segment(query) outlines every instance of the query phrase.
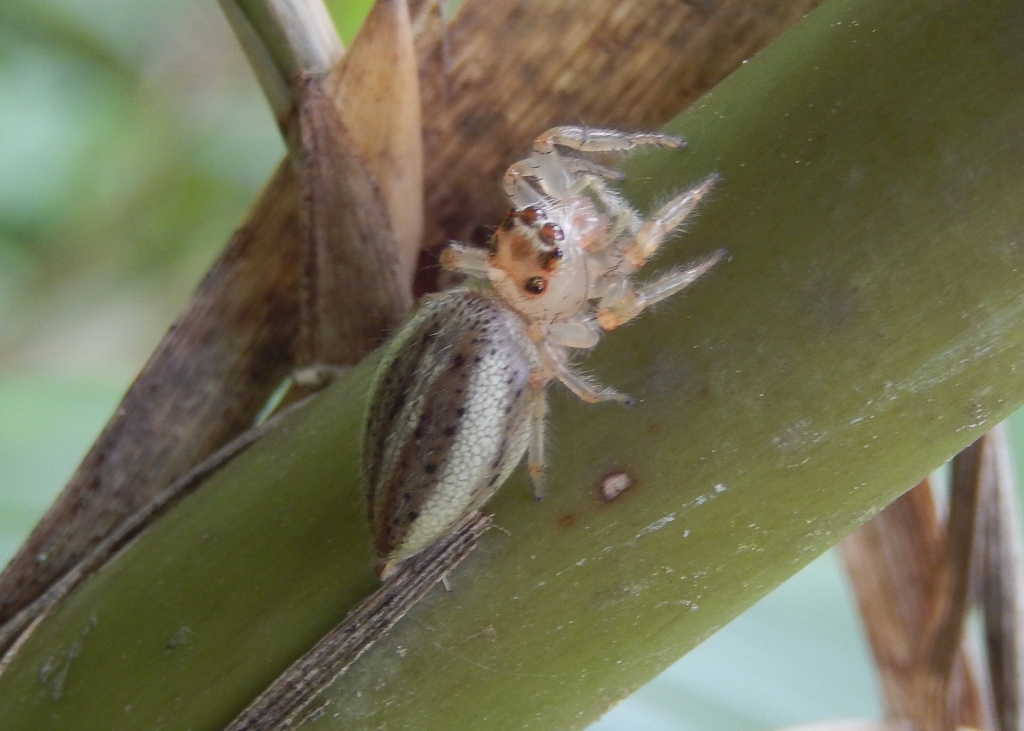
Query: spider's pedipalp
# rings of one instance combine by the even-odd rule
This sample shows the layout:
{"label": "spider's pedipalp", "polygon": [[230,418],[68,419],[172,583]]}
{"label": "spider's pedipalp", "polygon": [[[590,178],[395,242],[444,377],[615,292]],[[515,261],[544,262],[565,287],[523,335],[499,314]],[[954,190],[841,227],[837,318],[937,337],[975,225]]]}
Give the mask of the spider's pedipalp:
{"label": "spider's pedipalp", "polygon": [[444,269],[483,279],[488,277],[488,256],[486,251],[475,247],[468,247],[457,242],[451,242],[441,251],[440,262]]}

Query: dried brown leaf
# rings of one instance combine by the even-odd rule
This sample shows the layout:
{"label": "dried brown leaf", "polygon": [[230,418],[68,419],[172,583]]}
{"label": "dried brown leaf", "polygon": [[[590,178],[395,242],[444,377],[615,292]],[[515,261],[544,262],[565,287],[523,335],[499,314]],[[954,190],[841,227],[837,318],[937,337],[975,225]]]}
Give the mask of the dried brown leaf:
{"label": "dried brown leaf", "polygon": [[953,719],[957,724],[973,728],[988,728],[988,701],[975,682],[977,673],[962,645],[959,633],[948,643],[934,633],[940,625],[947,631],[954,620],[936,609],[939,595],[951,596],[948,608],[958,604],[945,573],[948,559],[930,483],[925,480],[840,542],[840,553],[858,603],[879,676],[887,719],[912,723],[915,728],[934,728],[944,721],[944,712],[938,712],[927,686],[943,685],[942,699],[954,710]]}
{"label": "dried brown leaf", "polygon": [[411,272],[404,274],[385,196],[345,126],[341,122],[321,78],[309,78],[300,83],[298,129],[301,145],[295,154],[303,197],[302,213],[305,242],[301,340],[299,348],[299,365],[352,365],[379,345],[386,334],[399,325],[411,303]]}
{"label": "dried brown leaf", "polygon": [[1024,727],[1024,631],[1024,559],[1021,554],[1022,541],[1018,517],[1017,497],[1005,427],[1001,425],[986,435],[987,453],[993,477],[982,516],[984,536],[981,600],[985,627],[987,656],[998,729],[1002,731],[1022,731]]}
{"label": "dried brown leaf", "polygon": [[347,56],[327,81],[327,86],[343,125],[350,135],[380,187],[386,202],[400,260],[401,281],[412,281],[423,234],[423,152],[419,80],[413,32],[406,0],[379,0],[364,22]]}
{"label": "dried brown leaf", "polygon": [[[963,662],[963,629],[966,619],[980,498],[990,477],[984,453],[986,437],[983,437],[953,458],[949,513],[943,534],[942,558],[935,566],[937,582],[923,623],[915,672],[915,682],[919,696],[919,715],[912,719],[920,728],[941,731],[953,731],[960,723],[964,679],[955,667]],[[986,702],[981,709],[982,716],[969,725],[977,728],[992,728]]]}

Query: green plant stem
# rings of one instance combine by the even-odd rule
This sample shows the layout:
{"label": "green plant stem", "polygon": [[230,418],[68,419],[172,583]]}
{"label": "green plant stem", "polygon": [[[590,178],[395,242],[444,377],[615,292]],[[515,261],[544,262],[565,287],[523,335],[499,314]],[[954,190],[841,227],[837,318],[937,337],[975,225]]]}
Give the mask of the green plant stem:
{"label": "green plant stem", "polygon": [[326,8],[320,0],[218,0],[251,64],[279,124],[285,124],[294,108],[292,84],[298,74],[319,75],[326,74],[343,55],[343,46]]}
{"label": "green plant stem", "polygon": [[[515,476],[491,505],[498,526],[452,577],[453,592],[434,591],[327,691],[324,713],[304,729],[582,728],[1003,418],[1024,400],[1024,205],[1024,96],[1024,8],[1015,2],[832,0],[736,73],[671,127],[690,139],[688,151],[651,154],[632,162],[627,196],[646,203],[718,169],[724,181],[688,234],[649,268],[658,269],[724,245],[732,256],[682,297],[609,335],[588,364],[601,381],[639,397],[638,407],[589,406],[556,392],[551,426],[549,499],[534,504],[524,475]],[[354,370],[313,405],[235,460],[84,586],[38,628],[0,680],[0,727],[8,731],[51,729],[218,729],[374,587],[358,469],[358,432],[372,359]],[[609,504],[598,499],[599,482],[613,469],[629,472],[636,484]]]}

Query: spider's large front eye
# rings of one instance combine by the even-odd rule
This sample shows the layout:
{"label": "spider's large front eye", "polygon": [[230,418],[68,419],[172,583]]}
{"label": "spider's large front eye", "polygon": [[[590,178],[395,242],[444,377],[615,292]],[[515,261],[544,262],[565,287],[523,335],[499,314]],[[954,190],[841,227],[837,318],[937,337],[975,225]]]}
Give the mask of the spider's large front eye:
{"label": "spider's large front eye", "polygon": [[528,226],[534,225],[542,216],[540,209],[534,206],[531,206],[523,209],[519,212],[519,217],[522,222]]}
{"label": "spider's large front eye", "polygon": [[548,246],[552,246],[557,242],[564,240],[564,233],[561,227],[552,223],[546,223],[541,228],[539,234],[542,241]]}
{"label": "spider's large front eye", "polygon": [[535,276],[528,278],[524,284],[524,290],[528,293],[536,295],[542,294],[546,288],[546,281],[541,277]]}

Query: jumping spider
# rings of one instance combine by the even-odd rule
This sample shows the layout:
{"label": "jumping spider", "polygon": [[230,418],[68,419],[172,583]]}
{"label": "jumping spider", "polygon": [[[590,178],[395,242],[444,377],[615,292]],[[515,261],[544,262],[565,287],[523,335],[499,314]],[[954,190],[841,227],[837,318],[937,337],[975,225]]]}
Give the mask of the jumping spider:
{"label": "jumping spider", "polygon": [[387,576],[400,562],[426,548],[487,501],[526,454],[536,497],[544,492],[546,385],[555,378],[585,401],[632,402],[628,396],[595,383],[573,369],[568,360],[568,349],[592,349],[605,333],[694,282],[725,255],[720,250],[685,267],[673,269],[645,285],[635,287],[631,277],[700,203],[718,179],[714,174],[668,202],[646,221],[606,184],[622,177],[576,153],[627,151],[645,145],[680,148],[683,140],[662,134],[637,134],[577,127],[557,127],[536,138],[530,156],[508,168],[502,183],[513,207],[484,249],[451,244],[442,252],[441,263],[450,270],[491,281],[493,293],[460,287],[429,297],[392,340],[381,359],[371,387],[362,447],[369,517],[382,578]]}
{"label": "jumping spider", "polygon": [[573,369],[567,358],[567,349],[592,349],[603,334],[631,320],[645,309],[689,286],[725,256],[722,250],[666,273],[637,289],[631,278],[695,209],[719,179],[715,173],[669,201],[646,220],[607,185],[607,181],[620,181],[625,176],[579,156],[562,154],[559,148],[585,153],[621,152],[651,145],[676,149],[686,144],[680,137],[566,126],[553,128],[536,138],[530,156],[512,165],[503,176],[503,187],[512,207],[484,250],[451,242],[442,253],[441,262],[445,269],[489,280],[502,300],[522,316],[543,365],[531,378],[532,397],[536,402],[528,465],[538,498],[543,494],[545,387],[554,377],[585,402],[614,401],[630,405],[631,397],[595,383]]}

